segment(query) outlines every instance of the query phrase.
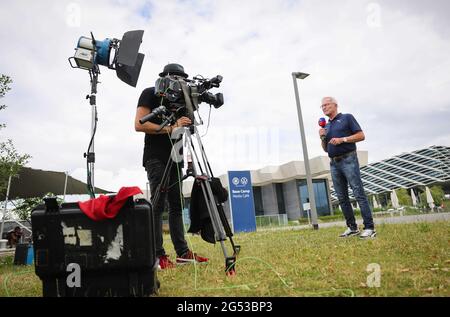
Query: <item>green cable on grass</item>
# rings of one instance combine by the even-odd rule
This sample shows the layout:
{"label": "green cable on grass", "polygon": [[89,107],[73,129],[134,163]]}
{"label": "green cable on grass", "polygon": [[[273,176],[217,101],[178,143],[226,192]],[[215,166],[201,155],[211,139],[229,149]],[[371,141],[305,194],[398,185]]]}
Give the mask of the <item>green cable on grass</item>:
{"label": "green cable on grass", "polygon": [[[257,285],[257,283],[245,284],[213,288],[199,288],[197,285],[198,273],[197,268],[197,264],[194,260],[194,287],[195,291],[213,290],[230,289],[242,288],[248,290],[250,289],[250,285]],[[272,266],[267,262],[259,258],[253,257],[244,257],[246,258],[237,259],[234,265],[244,260],[256,260],[264,264],[271,269],[275,274],[285,287],[294,290],[299,290],[290,286]],[[355,296],[353,290],[349,289],[333,289],[333,290],[321,292],[311,292],[308,294],[314,295],[334,293],[341,291],[342,292],[349,292],[351,297]],[[183,211],[184,209],[184,204],[182,192],[182,182],[181,178],[180,171],[177,164],[178,185],[180,192],[180,201]],[[193,253],[194,251],[193,245],[188,235],[187,236],[188,243]],[[173,150],[174,145],[171,138],[171,134],[167,133]],[[231,267],[226,270],[227,273],[231,268]],[[184,225],[183,227],[184,231],[185,229]]]}

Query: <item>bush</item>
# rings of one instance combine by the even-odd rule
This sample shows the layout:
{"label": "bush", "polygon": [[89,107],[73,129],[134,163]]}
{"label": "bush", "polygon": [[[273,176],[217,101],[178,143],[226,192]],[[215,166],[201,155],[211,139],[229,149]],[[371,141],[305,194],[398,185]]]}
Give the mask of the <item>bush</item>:
{"label": "bush", "polygon": [[399,203],[402,206],[412,206],[412,199],[410,195],[408,194],[408,190],[403,188],[396,190],[397,195]]}
{"label": "bush", "polygon": [[[442,204],[444,196],[444,192],[441,186],[436,186],[438,185],[430,187],[430,191],[433,199],[436,206],[440,206]],[[420,194],[420,198],[422,202],[422,206],[428,208],[428,206],[425,192],[423,192]]]}

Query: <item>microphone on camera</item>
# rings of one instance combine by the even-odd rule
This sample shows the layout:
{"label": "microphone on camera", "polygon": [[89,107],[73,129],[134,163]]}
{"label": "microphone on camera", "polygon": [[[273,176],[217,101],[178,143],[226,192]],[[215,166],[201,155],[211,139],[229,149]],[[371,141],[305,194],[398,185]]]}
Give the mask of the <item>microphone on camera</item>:
{"label": "microphone on camera", "polygon": [[167,110],[165,106],[159,106],[150,113],[146,115],[139,120],[139,123],[142,124],[151,120],[157,116],[158,116],[166,112],[166,110]]}

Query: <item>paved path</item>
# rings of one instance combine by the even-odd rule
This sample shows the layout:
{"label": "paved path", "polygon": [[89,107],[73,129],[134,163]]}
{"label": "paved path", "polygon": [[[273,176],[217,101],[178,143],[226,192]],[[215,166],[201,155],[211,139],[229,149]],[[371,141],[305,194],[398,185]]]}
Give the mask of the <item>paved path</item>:
{"label": "paved path", "polygon": [[[385,223],[386,224],[410,223],[425,222],[450,221],[450,213],[431,213],[427,214],[415,215],[402,216],[388,217],[378,218],[374,217],[374,223],[377,225]],[[309,225],[301,225],[299,226],[291,226],[272,228],[262,229],[258,229],[258,231],[285,230],[294,230],[309,229],[312,227]],[[331,222],[319,223],[319,228],[325,228],[338,226],[345,227],[346,225],[345,221],[339,221],[337,222]],[[362,219],[357,220],[358,225],[362,225]]]}

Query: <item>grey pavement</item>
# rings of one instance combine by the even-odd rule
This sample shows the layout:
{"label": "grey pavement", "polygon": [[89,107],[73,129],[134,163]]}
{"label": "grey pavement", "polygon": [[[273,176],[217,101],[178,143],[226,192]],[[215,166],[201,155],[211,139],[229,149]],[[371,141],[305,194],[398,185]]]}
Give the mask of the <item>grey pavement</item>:
{"label": "grey pavement", "polygon": [[[387,217],[378,218],[374,217],[374,222],[376,225],[385,224],[393,224],[410,223],[427,222],[450,221],[450,213],[429,213],[427,214],[415,215]],[[297,226],[289,226],[272,228],[262,229],[258,229],[258,231],[295,230],[307,229],[311,229],[311,225],[301,225]],[[336,222],[329,222],[319,223],[319,228],[338,227],[346,227],[345,221],[338,221]],[[356,221],[358,225],[362,225],[362,218]]]}

